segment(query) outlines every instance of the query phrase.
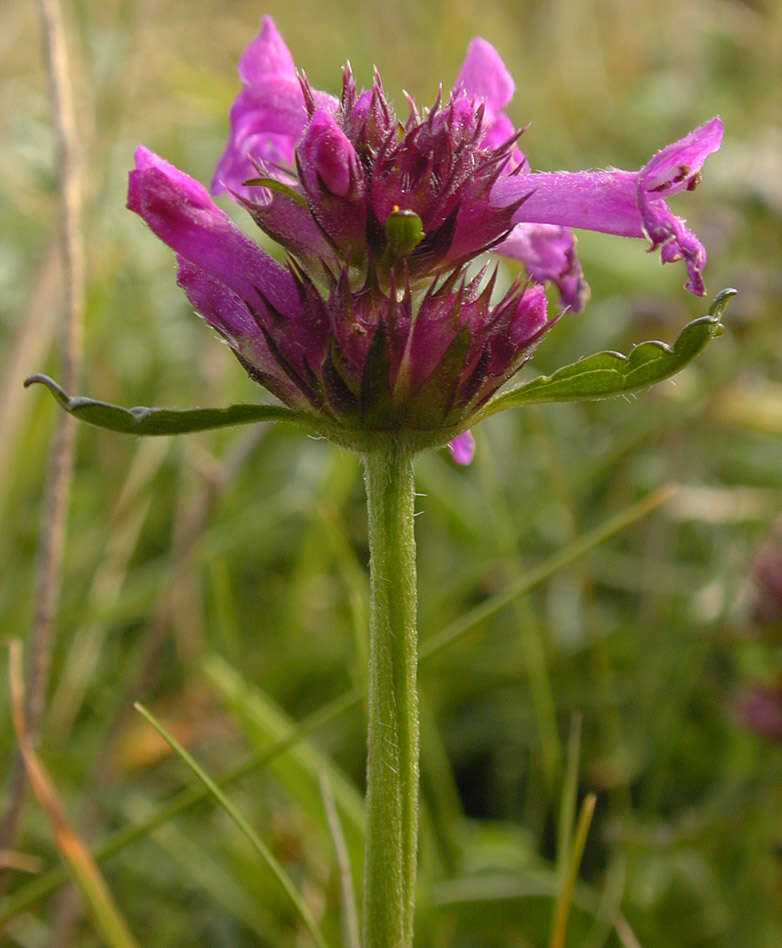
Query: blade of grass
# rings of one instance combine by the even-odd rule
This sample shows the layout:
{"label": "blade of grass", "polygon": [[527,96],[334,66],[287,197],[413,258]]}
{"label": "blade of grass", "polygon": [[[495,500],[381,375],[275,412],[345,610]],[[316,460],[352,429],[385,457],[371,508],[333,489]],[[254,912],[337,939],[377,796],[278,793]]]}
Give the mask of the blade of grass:
{"label": "blade of grass", "polygon": [[9,671],[12,720],[18,743],[31,789],[50,822],[54,844],[70,869],[92,912],[96,926],[110,948],[135,948],[136,943],[114,903],[109,890],[84,842],[76,834],[70,824],[52,781],[32,748],[24,710],[25,702],[22,666],[22,648],[19,640],[15,639],[10,642]]}
{"label": "blade of grass", "polygon": [[582,726],[582,716],[579,712],[572,715],[567,750],[566,767],[561,794],[557,846],[557,870],[563,884],[570,851],[577,792],[581,734]]}
{"label": "blade of grass", "polygon": [[[215,852],[205,851],[205,847],[190,833],[190,827],[168,824],[151,835],[151,841],[160,848],[161,857],[169,860],[184,880],[189,880],[191,886],[203,890],[214,904],[220,906],[254,933],[258,945],[268,944],[268,936],[276,921],[268,907],[260,902],[243,882],[242,872],[237,870],[237,864],[226,864],[226,854],[222,847]],[[152,811],[152,805],[145,800],[135,799],[123,808],[128,816],[142,819]],[[243,869],[247,862],[241,862]]]}
{"label": "blade of grass", "polygon": [[614,928],[623,948],[642,948],[641,944],[630,927],[629,924],[623,915],[618,914],[614,921]]}
{"label": "blade of grass", "polygon": [[[424,662],[465,637],[485,620],[506,606],[515,596],[525,594],[544,582],[558,571],[645,517],[671,497],[676,487],[668,484],[624,510],[530,571],[525,577],[494,596],[424,642],[419,659]],[[359,705],[363,695],[354,688],[326,704],[300,722],[289,736],[272,747],[254,754],[220,779],[220,786],[227,786],[262,768],[278,755],[286,752],[303,738]],[[190,787],[180,793],[153,817],[143,823],[120,830],[95,848],[93,855],[97,862],[109,858],[209,796],[209,791],[200,787]],[[8,896],[0,908],[0,925],[12,918],[65,883],[68,877],[62,869],[54,869]]]}
{"label": "blade of grass", "polygon": [[[530,601],[518,597],[513,604],[513,613],[521,644],[526,677],[535,714],[535,722],[547,788],[543,795],[553,794],[561,766],[561,744],[557,724],[556,710],[544,638],[541,628]],[[507,568],[513,581],[524,575],[524,568],[517,554],[513,526],[513,518],[500,484],[495,456],[489,437],[485,438],[481,448],[479,470],[483,477],[485,493],[489,500],[499,552],[507,554]]]}
{"label": "blade of grass", "polygon": [[[153,493],[146,489],[157,474],[169,450],[169,445],[164,441],[140,441],[106,529],[106,543],[96,567],[86,597],[87,611],[99,613],[109,608],[117,599],[127,576],[129,562],[135,549],[153,499]],[[94,620],[78,624],[69,643],[68,651],[59,669],[57,685],[49,702],[50,738],[55,745],[63,743],[80,711],[101,659],[107,632],[107,624]]]}
{"label": "blade of grass", "polygon": [[319,785],[339,871],[342,903],[343,935],[343,942],[346,948],[361,948],[359,934],[360,928],[348,852],[328,774],[325,768],[320,768],[318,772]]}
{"label": "blade of grass", "polygon": [[41,872],[45,865],[44,861],[37,857],[26,853],[7,849],[5,850],[0,850],[0,867],[33,874],[37,874]]}
{"label": "blade of grass", "polygon": [[[300,740],[296,747],[278,756],[269,765],[269,771],[296,803],[298,810],[307,814],[317,823],[322,823],[322,801],[318,783],[318,772],[327,771],[345,831],[347,847],[357,884],[361,879],[365,829],[365,817],[362,795],[345,773],[308,741]],[[217,655],[207,655],[201,663],[207,677],[230,712],[234,716],[253,747],[262,751],[276,746],[296,730],[296,724],[272,698],[259,687],[249,684],[240,673]]]}
{"label": "blade of grass", "polygon": [[433,849],[437,856],[439,878],[454,875],[458,870],[462,853],[459,836],[464,816],[461,800],[452,767],[436,716],[425,696],[422,696],[420,712],[422,725],[421,794],[423,811],[429,824],[433,842]]}
{"label": "blade of grass", "polygon": [[28,431],[28,418],[32,411],[33,401],[25,396],[24,390],[19,384],[19,371],[31,371],[44,360],[54,330],[58,295],[61,291],[61,263],[58,243],[55,242],[45,253],[31,283],[31,291],[14,324],[18,327],[5,345],[6,353],[0,380],[0,514],[4,511],[10,495],[14,478],[27,469],[19,462],[21,443]]}
{"label": "blade of grass", "polygon": [[558,899],[552,903],[551,932],[555,930],[560,910],[560,900],[566,884],[571,852],[571,846],[576,807],[582,722],[582,714],[574,713],[571,718],[567,749],[566,766],[563,778],[559,812],[557,840],[556,872],[558,883]]}
{"label": "blade of grass", "polygon": [[567,873],[559,893],[555,919],[549,944],[549,948],[564,948],[567,923],[584,847],[596,802],[596,796],[590,793],[584,800],[581,808],[568,864]]}
{"label": "blade of grass", "polygon": [[519,596],[525,594],[611,537],[621,532],[667,501],[676,491],[676,485],[665,485],[624,510],[593,530],[586,533],[535,568],[530,570],[500,593],[493,596],[423,642],[420,654],[421,660],[427,659],[465,637],[483,621],[501,610]]}
{"label": "blade of grass", "polygon": [[[277,755],[268,765],[268,774],[281,785],[291,800],[295,802],[297,811],[308,815],[316,825],[322,825],[327,832],[332,831],[323,815],[322,796],[318,778],[321,772],[327,773],[344,832],[347,857],[355,888],[360,886],[362,877],[365,831],[365,818],[362,794],[344,772],[310,741],[303,739],[285,753]],[[240,672],[217,655],[211,654],[203,658],[202,667],[209,681],[253,748],[260,751],[273,748],[292,734],[297,728],[296,722],[261,688],[246,681]]]}
{"label": "blade of grass", "polygon": [[217,556],[209,559],[207,566],[210,580],[210,587],[215,610],[215,624],[220,652],[228,657],[232,663],[239,664],[241,652],[241,642],[229,570],[224,556]]}
{"label": "blade of grass", "polygon": [[[301,721],[290,736],[264,751],[254,753],[219,779],[220,787],[232,785],[248,775],[261,769],[277,756],[295,746],[302,739],[360,704],[361,696],[357,690],[351,690],[323,706]],[[94,860],[101,862],[122,851],[139,840],[145,839],[159,827],[164,825],[192,807],[208,799],[211,795],[206,787],[193,785],[181,791],[152,816],[137,824],[124,827],[96,846],[92,853]],[[2,925],[69,881],[69,874],[58,866],[6,897],[0,906],[0,925]]]}
{"label": "blade of grass", "polygon": [[[493,903],[509,903],[544,897],[554,897],[558,890],[556,874],[549,869],[528,869],[523,872],[503,873],[483,872],[464,877],[455,877],[432,885],[431,905],[444,912],[461,911],[473,921],[478,911],[487,909],[494,913]],[[600,898],[597,892],[587,884],[577,882],[573,888],[572,905],[595,918],[600,911]],[[614,931],[623,948],[642,948],[623,913],[616,911],[611,920]]]}
{"label": "blade of grass", "polygon": [[319,948],[328,948],[325,939],[304,901],[289,876],[268,848],[258,836],[247,821],[214,781],[188,752],[158,721],[151,712],[137,701],[134,707],[155,729],[174,751],[187,765],[203,784],[207,791],[222,807],[274,874],[287,894],[305,926]]}
{"label": "blade of grass", "polygon": [[612,929],[616,927],[617,937],[621,938],[619,931],[621,923],[619,910],[624,894],[627,875],[627,860],[620,850],[620,855],[615,855],[610,859],[604,875],[604,883],[599,905],[592,928],[582,947],[583,948],[604,948],[610,937]]}

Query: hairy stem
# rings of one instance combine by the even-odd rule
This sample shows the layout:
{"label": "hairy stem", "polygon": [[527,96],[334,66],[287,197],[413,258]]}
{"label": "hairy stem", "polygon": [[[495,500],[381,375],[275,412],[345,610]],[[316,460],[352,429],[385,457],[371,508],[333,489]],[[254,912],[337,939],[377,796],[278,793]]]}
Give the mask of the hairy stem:
{"label": "hairy stem", "polygon": [[365,856],[363,911],[364,948],[402,948],[412,945],[417,852],[419,740],[417,684],[416,573],[414,527],[414,485],[412,452],[390,438],[364,456],[369,525],[371,591],[368,693],[367,832]]}

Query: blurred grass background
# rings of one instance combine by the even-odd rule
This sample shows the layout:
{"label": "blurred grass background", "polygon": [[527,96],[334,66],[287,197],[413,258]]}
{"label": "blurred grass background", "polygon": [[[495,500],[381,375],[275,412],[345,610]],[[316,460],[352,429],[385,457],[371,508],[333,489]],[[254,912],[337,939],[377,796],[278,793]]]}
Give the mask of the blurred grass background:
{"label": "blurred grass background", "polygon": [[[455,75],[470,37],[479,33],[496,45],[517,80],[510,113],[517,125],[533,122],[522,143],[534,168],[639,167],[657,149],[718,112],[726,124],[726,145],[707,162],[702,186],[675,205],[709,247],[708,287],[741,289],[728,311],[728,331],[679,377],[636,398],[505,413],[480,426],[475,464],[458,470],[443,452],[422,456],[418,469],[421,632],[425,639],[645,493],[673,481],[683,486],[668,504],[495,616],[422,668],[424,817],[417,943],[428,946],[529,946],[545,944],[556,886],[557,827],[572,715],[583,715],[577,791],[598,796],[568,931],[568,946],[776,946],[782,943],[782,750],[745,727],[736,712],[737,696],[754,683],[772,685],[782,677],[780,613],[763,627],[753,620],[752,563],[782,509],[782,267],[782,6],[775,0],[532,2],[266,3],[81,0],[66,7],[87,190],[84,229],[88,258],[84,393],[125,404],[220,405],[262,397],[224,347],[217,346],[175,285],[172,255],[123,205],[133,147],[141,141],[204,182],[209,180],[227,130],[227,110],[237,90],[236,61],[263,13],[270,13],[314,86],[338,91],[340,66],[347,58],[365,86],[375,62],[401,113],[403,87],[425,104]],[[213,774],[229,768],[362,679],[367,598],[365,517],[359,466],[349,454],[281,428],[260,428],[145,442],[84,427],[79,440],[54,667],[41,753],[76,827],[91,844],[148,817],[192,778],[129,705],[141,698]],[[0,359],[0,612],[4,634],[24,635],[30,626],[43,468],[55,407],[45,393],[20,389],[31,371],[57,371],[55,330],[63,292],[55,245],[57,203],[51,120],[33,5],[5,4],[0,15]],[[151,946],[308,944],[284,897],[222,812],[201,804],[123,848],[104,865],[107,880],[131,930]],[[232,788],[231,795],[294,878],[333,944],[340,938],[338,874],[316,774],[327,767],[355,872],[360,872],[364,716],[357,706]],[[578,248],[593,294],[585,314],[566,318],[541,346],[530,371],[546,371],[602,347],[622,350],[647,337],[669,340],[703,306],[682,290],[683,266],[661,267],[640,242],[583,233]],[[77,895],[52,891],[5,923],[9,945],[99,945]],[[11,901],[60,861],[45,817],[29,800],[17,849],[35,859],[11,877]],[[1,760],[10,761],[14,735],[3,710]],[[0,659],[0,707],[8,708],[5,652]]]}

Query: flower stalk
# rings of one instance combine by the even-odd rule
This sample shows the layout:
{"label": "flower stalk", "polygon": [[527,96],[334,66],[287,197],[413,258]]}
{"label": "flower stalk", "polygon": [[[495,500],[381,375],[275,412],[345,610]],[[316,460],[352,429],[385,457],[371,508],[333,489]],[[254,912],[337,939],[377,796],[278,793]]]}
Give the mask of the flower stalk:
{"label": "flower stalk", "polygon": [[399,439],[388,437],[363,455],[368,509],[371,582],[368,693],[367,828],[364,871],[363,917],[363,948],[405,948],[412,945],[417,853],[419,754],[419,729],[417,683],[417,603],[414,525],[414,483],[412,450]]}

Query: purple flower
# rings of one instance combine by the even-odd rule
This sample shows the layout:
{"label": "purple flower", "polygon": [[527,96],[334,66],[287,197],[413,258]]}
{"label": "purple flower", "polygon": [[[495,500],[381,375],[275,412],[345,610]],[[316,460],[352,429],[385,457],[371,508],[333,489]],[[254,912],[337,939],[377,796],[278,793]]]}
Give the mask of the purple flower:
{"label": "purple flower", "polygon": [[753,600],[753,618],[758,624],[769,625],[782,622],[782,518],[777,523],[771,537],[761,548],[755,558],[753,566],[754,595]]}
{"label": "purple flower", "polygon": [[[378,74],[369,89],[359,91],[347,65],[339,99],[313,89],[300,73],[271,19],[267,17],[238,65],[243,86],[230,112],[231,131],[212,184],[213,192],[227,191],[289,255],[286,267],[276,262],[237,229],[201,185],[144,148],[138,149],[127,202],[178,255],[179,281],[195,308],[228,342],[250,375],[289,405],[314,409],[345,429],[408,429],[453,435],[530,356],[537,341],[550,326],[542,283],[555,283],[565,308],[581,309],[588,295],[569,226],[585,227],[631,236],[647,236],[666,261],[686,259],[690,289],[702,293],[703,247],[664,203],[668,195],[693,187],[705,157],[719,146],[721,123],[715,119],[659,152],[641,171],[533,173],[517,142],[520,135],[504,111],[514,92],[514,82],[495,50],[483,39],[473,39],[451,94],[421,113],[411,99],[408,119],[399,121],[387,100]],[[490,249],[523,261],[529,279],[516,281],[499,301],[493,299],[496,272],[470,265]],[[474,446],[467,431],[451,443],[457,462],[468,463]]]}
{"label": "purple flower", "polygon": [[456,463],[465,466],[471,464],[474,456],[475,448],[475,442],[471,431],[467,430],[450,441],[449,446],[452,456]]}
{"label": "purple flower", "polygon": [[782,742],[782,685],[775,688],[769,688],[756,685],[745,690],[736,702],[735,707],[739,719],[759,736],[774,742]]}

